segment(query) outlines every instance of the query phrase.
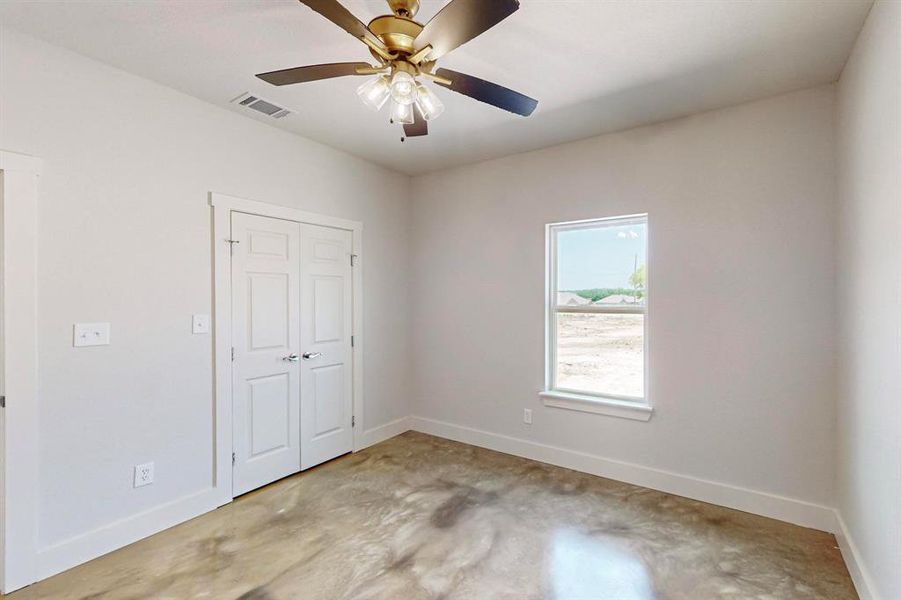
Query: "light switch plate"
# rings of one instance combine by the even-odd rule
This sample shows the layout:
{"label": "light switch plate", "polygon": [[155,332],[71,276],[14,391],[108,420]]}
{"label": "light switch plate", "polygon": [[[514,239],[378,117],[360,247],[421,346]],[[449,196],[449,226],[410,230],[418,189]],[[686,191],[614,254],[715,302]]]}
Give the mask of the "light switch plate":
{"label": "light switch plate", "polygon": [[210,332],[210,315],[196,314],[192,318],[192,330],[193,334],[206,334]]}
{"label": "light switch plate", "polygon": [[110,323],[76,323],[73,328],[73,345],[76,347],[110,345]]}

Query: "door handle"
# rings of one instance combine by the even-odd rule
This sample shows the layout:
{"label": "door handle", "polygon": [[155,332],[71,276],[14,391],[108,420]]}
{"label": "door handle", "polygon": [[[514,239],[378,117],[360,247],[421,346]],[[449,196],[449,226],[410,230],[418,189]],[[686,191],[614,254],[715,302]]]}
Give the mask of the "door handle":
{"label": "door handle", "polygon": [[282,358],[283,361],[292,362],[298,362],[299,358],[298,354],[293,353],[289,355]]}
{"label": "door handle", "polygon": [[303,359],[308,360],[316,358],[322,355],[322,353],[320,352],[307,352],[302,355]]}

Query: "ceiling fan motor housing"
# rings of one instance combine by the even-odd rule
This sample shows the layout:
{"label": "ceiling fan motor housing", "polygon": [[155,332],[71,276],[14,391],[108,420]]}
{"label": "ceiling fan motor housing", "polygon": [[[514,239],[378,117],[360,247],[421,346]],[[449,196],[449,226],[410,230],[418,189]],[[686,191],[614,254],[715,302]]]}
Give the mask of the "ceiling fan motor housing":
{"label": "ceiling fan motor housing", "polygon": [[[409,55],[414,52],[413,42],[422,30],[423,26],[409,18],[393,15],[378,16],[370,22],[368,27],[385,45],[390,53]],[[373,50],[373,55],[378,58],[377,54]]]}

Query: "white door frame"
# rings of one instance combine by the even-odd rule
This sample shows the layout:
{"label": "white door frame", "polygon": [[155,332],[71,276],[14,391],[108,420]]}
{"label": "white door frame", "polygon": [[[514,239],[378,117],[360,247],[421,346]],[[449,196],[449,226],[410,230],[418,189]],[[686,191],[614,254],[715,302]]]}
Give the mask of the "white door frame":
{"label": "white door frame", "polygon": [[355,257],[352,275],[352,333],[354,337],[353,352],[353,405],[355,424],[353,431],[353,451],[361,450],[364,417],[363,402],[363,330],[362,223],[267,203],[249,200],[211,192],[209,201],[213,212],[214,341],[215,380],[214,385],[215,407],[215,460],[216,488],[230,500],[232,496],[232,363],[231,359],[232,327],[230,244],[231,217],[232,211],[348,230],[352,232],[352,251]]}
{"label": "white door frame", "polygon": [[3,428],[0,447],[0,476],[2,499],[0,503],[0,590],[6,593],[33,583],[37,577],[38,438],[36,277],[37,273],[37,202],[41,163],[40,159],[0,149],[0,243],[2,310],[3,329],[0,333],[0,356],[2,360],[3,393],[7,397],[0,419]]}

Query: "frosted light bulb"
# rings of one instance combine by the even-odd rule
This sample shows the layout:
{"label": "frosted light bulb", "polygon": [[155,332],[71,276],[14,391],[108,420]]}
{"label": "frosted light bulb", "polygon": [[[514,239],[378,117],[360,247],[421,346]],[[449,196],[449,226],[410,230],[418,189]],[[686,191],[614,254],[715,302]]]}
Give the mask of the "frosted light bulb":
{"label": "frosted light bulb", "polygon": [[414,113],[413,104],[404,104],[393,102],[391,118],[394,123],[405,124],[412,124],[414,121]]}
{"label": "frosted light bulb", "polygon": [[432,91],[422,84],[417,84],[417,97],[416,102],[423,116],[427,120],[431,120],[436,118],[442,114],[445,108],[441,100]]}
{"label": "frosted light bulb", "polygon": [[388,82],[388,77],[381,76],[365,82],[357,88],[357,94],[365,105],[375,111],[379,111],[391,94]]}
{"label": "frosted light bulb", "polygon": [[404,71],[396,71],[391,79],[390,88],[390,93],[393,100],[399,104],[410,105],[416,100],[416,82],[412,75]]}

